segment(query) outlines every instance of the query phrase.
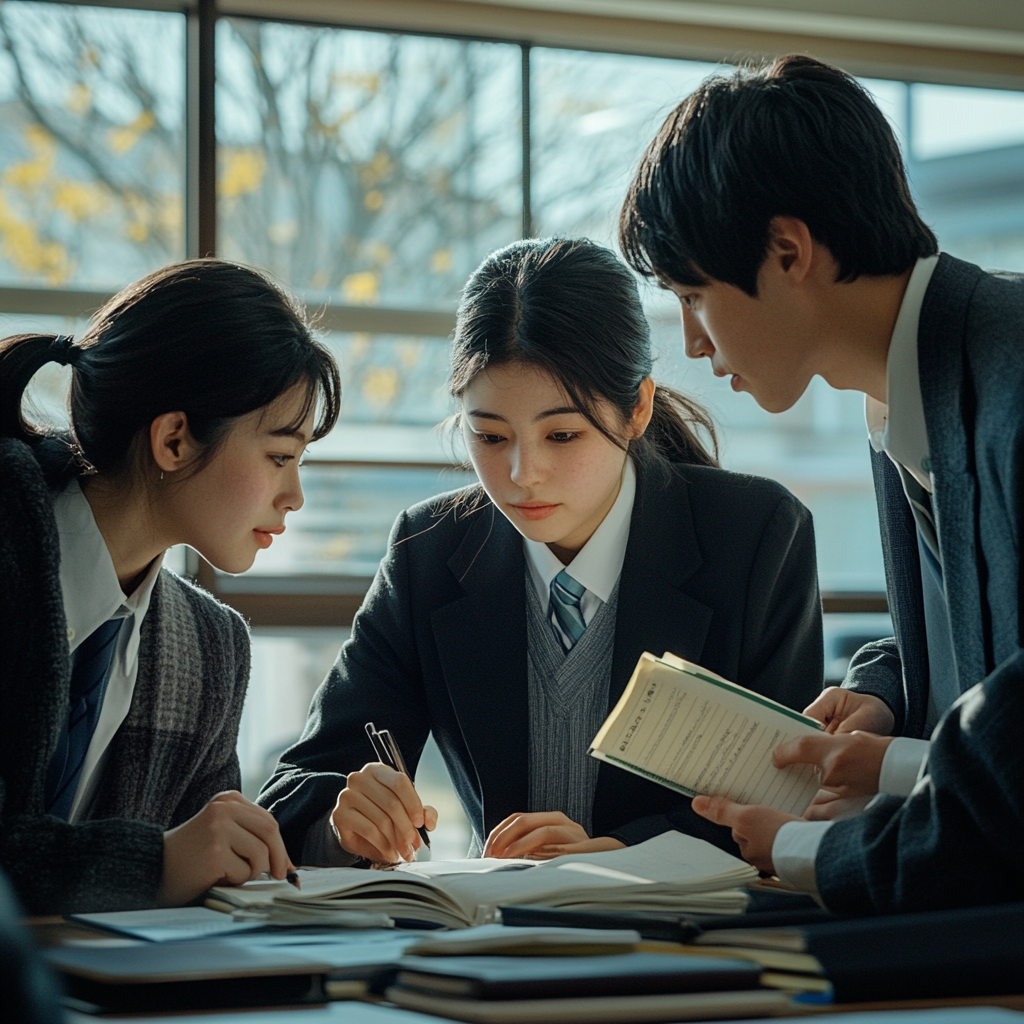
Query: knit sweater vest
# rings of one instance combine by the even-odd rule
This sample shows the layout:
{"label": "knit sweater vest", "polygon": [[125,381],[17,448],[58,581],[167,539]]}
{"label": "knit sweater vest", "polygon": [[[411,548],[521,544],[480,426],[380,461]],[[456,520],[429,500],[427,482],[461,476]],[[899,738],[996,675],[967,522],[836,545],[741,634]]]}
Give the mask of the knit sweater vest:
{"label": "knit sweater vest", "polygon": [[526,574],[527,614],[529,731],[529,811],[561,811],[591,834],[593,802],[600,763],[587,755],[588,747],[607,716],[610,679],[615,633],[618,582],[606,603],[602,604],[577,643],[566,653],[545,616],[528,568]]}

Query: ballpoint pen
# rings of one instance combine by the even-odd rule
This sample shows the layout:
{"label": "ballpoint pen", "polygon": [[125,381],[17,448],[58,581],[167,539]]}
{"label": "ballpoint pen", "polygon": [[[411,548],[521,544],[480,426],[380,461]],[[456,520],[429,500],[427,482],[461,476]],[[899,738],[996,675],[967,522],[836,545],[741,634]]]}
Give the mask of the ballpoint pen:
{"label": "ballpoint pen", "polygon": [[[396,742],[388,730],[377,730],[373,722],[369,722],[364,726],[367,734],[380,761],[396,770],[411,779],[411,775]],[[419,827],[417,831],[429,851],[430,845],[429,834],[424,825]]]}

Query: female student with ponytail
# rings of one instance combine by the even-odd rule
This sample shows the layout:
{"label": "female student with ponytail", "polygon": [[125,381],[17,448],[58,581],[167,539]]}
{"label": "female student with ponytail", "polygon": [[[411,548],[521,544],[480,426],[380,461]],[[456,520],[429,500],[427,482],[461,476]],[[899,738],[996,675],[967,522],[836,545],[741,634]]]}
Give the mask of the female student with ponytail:
{"label": "female student with ponytail", "polygon": [[462,298],[452,350],[451,392],[461,406],[458,419],[480,484],[409,509],[397,518],[389,549],[336,664],[314,699],[307,726],[257,800],[275,814],[291,857],[304,863],[336,864],[409,858],[420,843],[417,827],[434,828],[436,812],[422,805],[409,780],[375,760],[363,726],[368,720],[392,731],[413,771],[429,732],[433,732],[475,833],[474,850],[498,857],[547,856],[632,845],[674,828],[735,848],[727,832],[692,813],[687,798],[586,755],[589,744],[621,694],[642,652],[672,652],[799,710],[815,698],[823,682],[821,624],[811,515],[778,483],[722,471],[694,428],[715,434],[701,407],[651,380],[650,336],[634,280],[614,254],[586,240],[527,240],[492,254],[472,276]]}
{"label": "female student with ponytail", "polygon": [[[312,337],[303,316],[277,288],[253,271],[213,259],[167,266],[124,290],[97,313],[82,339],[25,334],[0,340],[0,579],[0,862],[31,914],[111,910],[190,902],[218,880],[243,881],[266,870],[281,878],[290,865],[274,820],[240,795],[236,737],[249,670],[249,636],[241,617],[160,565],[166,548],[186,542],[224,572],[244,572],[303,500],[296,467],[305,445],[328,431],[337,417],[340,386],[332,357]],[[24,421],[22,394],[36,370],[51,360],[71,366],[70,436],[48,434]]]}

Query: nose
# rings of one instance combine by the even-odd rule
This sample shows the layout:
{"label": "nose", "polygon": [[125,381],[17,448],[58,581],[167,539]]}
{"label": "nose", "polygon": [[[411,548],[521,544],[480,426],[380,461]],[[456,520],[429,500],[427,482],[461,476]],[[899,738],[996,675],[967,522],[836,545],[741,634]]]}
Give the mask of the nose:
{"label": "nose", "polygon": [[287,486],[281,493],[276,504],[278,509],[283,512],[298,511],[304,504],[304,496],[298,468],[296,465]]}
{"label": "nose", "polygon": [[702,324],[687,306],[681,304],[682,316],[682,325],[685,354],[692,359],[706,357],[710,358],[714,355],[715,349]]}
{"label": "nose", "polygon": [[511,479],[517,485],[525,489],[535,486],[543,480],[544,474],[543,460],[540,453],[532,446],[521,442],[513,446],[511,464]]}

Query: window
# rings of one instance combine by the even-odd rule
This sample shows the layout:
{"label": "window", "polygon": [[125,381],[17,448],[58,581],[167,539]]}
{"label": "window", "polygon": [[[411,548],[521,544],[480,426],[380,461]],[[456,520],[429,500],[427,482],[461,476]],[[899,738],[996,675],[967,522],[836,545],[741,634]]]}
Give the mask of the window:
{"label": "window", "polygon": [[[77,333],[108,294],[159,265],[202,251],[202,238],[217,238],[217,254],[262,267],[295,293],[318,318],[343,369],[343,417],[336,432],[312,448],[304,464],[305,506],[249,573],[234,578],[199,569],[202,580],[255,623],[253,679],[239,746],[249,793],[301,727],[310,695],[332,661],[383,553],[393,519],[405,507],[474,479],[461,466],[462,452],[436,425],[452,411],[445,389],[447,343],[461,286],[486,253],[525,234],[580,233],[614,247],[619,206],[634,166],[664,116],[718,64],[429,35],[220,17],[205,3],[186,17],[165,11],[13,0],[0,4],[0,320],[4,334],[35,329]],[[656,376],[708,404],[721,426],[725,467],[778,478],[815,513],[821,586],[826,595],[827,677],[838,680],[858,643],[887,632],[882,566],[861,399],[815,382],[790,412],[772,417],[683,355],[677,308],[668,295],[642,284],[657,356]],[[1024,272],[1024,93],[957,86],[864,80],[898,130],[915,198],[946,252],[981,264]],[[422,773],[450,826],[446,848],[463,850],[468,833],[432,747]],[[32,382],[31,397],[41,418],[60,423],[68,370],[48,366]],[[196,573],[196,561],[174,551],[173,564]]]}

